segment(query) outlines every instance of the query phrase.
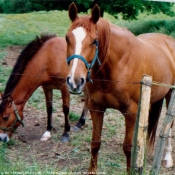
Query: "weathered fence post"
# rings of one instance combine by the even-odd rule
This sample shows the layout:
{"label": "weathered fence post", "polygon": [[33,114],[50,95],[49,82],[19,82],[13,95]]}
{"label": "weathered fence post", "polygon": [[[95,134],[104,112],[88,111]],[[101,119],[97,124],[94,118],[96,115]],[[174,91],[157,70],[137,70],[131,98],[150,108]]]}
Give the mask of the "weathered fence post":
{"label": "weathered fence post", "polygon": [[135,125],[133,141],[131,167],[131,174],[135,174],[137,173],[142,174],[144,162],[145,150],[146,144],[146,140],[148,121],[149,110],[150,104],[151,86],[152,81],[152,77],[147,75],[143,75],[143,78],[141,82],[140,95],[140,100],[139,104],[140,104],[138,108],[137,117]]}
{"label": "weathered fence post", "polygon": [[154,156],[153,164],[150,174],[152,175],[156,175],[160,172],[159,171],[161,164],[162,159],[165,146],[165,140],[167,139],[170,128],[175,116],[175,89],[173,89],[173,90],[170,101],[166,115],[164,121],[162,128],[160,132]]}

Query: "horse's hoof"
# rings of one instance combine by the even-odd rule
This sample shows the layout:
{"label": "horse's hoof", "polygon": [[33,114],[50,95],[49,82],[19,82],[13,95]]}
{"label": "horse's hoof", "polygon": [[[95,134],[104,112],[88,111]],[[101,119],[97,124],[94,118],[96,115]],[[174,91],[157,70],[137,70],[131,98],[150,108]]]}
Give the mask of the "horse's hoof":
{"label": "horse's hoof", "polygon": [[75,125],[72,129],[71,127],[71,131],[76,132],[78,132],[82,129],[76,126]]}
{"label": "horse's hoof", "polygon": [[163,160],[162,163],[163,167],[168,168],[170,168],[174,166],[173,164],[173,160],[171,159],[169,160]]}
{"label": "horse's hoof", "polygon": [[70,138],[65,136],[62,136],[61,138],[61,142],[64,142],[65,143],[70,141]]}
{"label": "horse's hoof", "polygon": [[49,131],[46,131],[42,136],[40,140],[42,141],[46,141],[50,139],[51,137],[51,135]]}
{"label": "horse's hoof", "polygon": [[142,174],[143,172],[143,167],[139,167],[138,170],[139,174]]}

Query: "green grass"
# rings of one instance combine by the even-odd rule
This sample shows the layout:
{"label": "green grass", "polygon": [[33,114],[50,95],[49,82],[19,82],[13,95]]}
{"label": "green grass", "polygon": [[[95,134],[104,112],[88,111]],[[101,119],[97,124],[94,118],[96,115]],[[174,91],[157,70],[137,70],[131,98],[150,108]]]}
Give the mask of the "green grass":
{"label": "green grass", "polygon": [[[0,68],[0,91],[2,91],[3,93],[4,89],[4,88],[8,78],[8,74],[9,76],[11,72],[11,68],[8,67],[4,65],[1,65]],[[4,63],[3,62],[3,58],[4,59],[7,53],[6,53],[3,48],[2,51],[0,48],[0,64]]]}
{"label": "green grass", "polygon": [[[32,164],[29,164],[25,161],[24,160],[21,154],[21,153],[20,149],[19,152],[17,154],[18,156],[14,158],[13,157],[13,161],[9,161],[10,158],[7,156],[11,156],[7,154],[9,148],[11,144],[1,143],[0,148],[0,175],[9,174],[9,175],[17,173],[17,174],[24,173],[31,174],[35,174],[39,173],[44,175],[45,174],[50,174],[48,173],[50,169],[47,168],[47,165],[43,170],[41,167],[37,162],[36,158],[35,160],[35,155],[32,153],[30,148],[27,148],[30,153],[31,151],[31,159],[33,160]],[[56,172],[56,170],[52,169],[52,172]]]}
{"label": "green grass", "polygon": [[71,112],[70,111],[69,116],[70,121],[74,122],[72,121],[78,121],[79,117],[79,115],[73,112]]}
{"label": "green grass", "polygon": [[36,35],[40,35],[42,33],[55,33],[63,37],[67,30],[70,23],[69,19],[68,18],[67,12],[63,11],[52,11],[48,12],[42,11],[44,12],[36,12],[24,14],[11,14],[7,15],[3,14],[0,14],[0,31],[1,29],[0,36],[1,40],[0,41],[0,47],[4,46],[15,45],[22,45],[26,44],[33,39]]}
{"label": "green grass", "polygon": [[[67,30],[70,24],[70,20],[68,19],[68,15],[66,11],[53,11],[47,12],[44,11],[40,12],[36,12],[24,14],[0,14],[0,75],[0,91],[4,91],[5,85],[12,68],[7,67],[6,65],[2,65],[3,60],[8,53],[5,51],[6,47],[13,45],[25,45],[29,42],[34,39],[36,35],[40,35],[42,33],[55,33],[59,36],[64,37]],[[53,172],[62,171],[71,172],[71,170],[79,172],[82,170],[87,170],[89,163],[90,154],[89,152],[89,148],[91,137],[92,126],[91,121],[88,121],[88,126],[80,133],[71,133],[72,141],[67,145],[73,149],[69,153],[65,152],[62,155],[62,159],[71,163],[66,166],[62,167],[57,163],[56,167],[51,164],[40,165],[35,154],[33,154],[30,147],[25,148],[30,154],[31,161],[29,164],[27,157],[23,157],[23,149],[19,143],[12,140],[11,145],[4,144],[0,144],[0,175],[4,172],[11,172],[15,171],[20,172],[40,172],[44,175],[47,175],[49,171]],[[116,140],[123,140],[124,136],[124,131],[120,132],[124,125],[123,116],[116,114],[116,110],[107,110],[102,134],[102,146],[99,155],[98,166],[100,172],[105,172],[112,175],[117,173],[118,174],[125,175],[125,157],[122,151],[122,148]],[[152,15],[141,14],[137,20],[131,21],[125,21],[120,18],[116,19],[110,15],[105,13],[104,17],[112,23],[129,29],[137,35],[142,33],[153,32],[158,32],[167,34],[171,36],[175,37],[175,19],[162,14]],[[29,100],[27,105],[38,110],[46,111],[45,105],[45,101],[42,89],[38,88]],[[59,91],[54,91],[54,112],[58,112],[62,113],[61,108],[62,104],[57,101],[61,99],[61,95]],[[78,120],[77,111],[71,111],[70,116],[71,123]],[[71,105],[77,104],[77,101],[71,97]],[[57,141],[59,135],[55,134],[52,141]],[[79,160],[78,164],[72,165],[77,158]],[[57,133],[62,133],[62,129],[60,125],[60,129]],[[15,154],[13,148],[15,145]],[[15,156],[11,156],[12,152]]]}
{"label": "green grass", "polygon": [[[0,31],[1,29],[0,36],[0,47],[4,47],[12,45],[24,45],[33,39],[36,35],[40,35],[42,33],[55,33],[59,36],[64,37],[68,28],[70,24],[70,20],[69,20],[67,11],[51,11],[49,12],[43,11],[41,12],[37,12],[22,14],[0,14]],[[129,21],[125,21],[120,18],[116,19],[109,14],[105,13],[104,18],[110,21],[114,24],[124,27],[126,27],[136,34],[144,33],[149,32],[158,32],[165,33],[172,36],[175,36],[174,25],[175,27],[175,19],[166,15],[162,14],[153,15],[141,14],[138,18],[138,20]]]}

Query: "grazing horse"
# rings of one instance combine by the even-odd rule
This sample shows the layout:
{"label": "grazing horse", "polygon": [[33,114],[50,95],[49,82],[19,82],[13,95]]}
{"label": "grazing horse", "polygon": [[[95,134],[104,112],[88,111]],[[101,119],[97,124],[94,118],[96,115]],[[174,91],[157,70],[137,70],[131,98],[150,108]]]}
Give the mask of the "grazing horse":
{"label": "grazing horse", "polygon": [[[97,172],[97,158],[101,143],[101,134],[105,109],[112,108],[119,110],[125,116],[125,136],[123,145],[123,149],[127,160],[127,171],[130,171],[131,159],[131,151],[134,128],[139,101],[140,83],[143,74],[151,75],[154,81],[172,84],[175,82],[175,40],[165,35],[153,33],[151,34],[143,34],[136,37],[129,30],[113,25],[106,20],[100,17],[100,10],[98,5],[95,5],[92,10],[90,16],[87,15],[79,17],[75,3],[71,3],[68,13],[72,23],[66,35],[67,47],[67,62],[69,66],[69,74],[67,77],[67,85],[70,92],[76,94],[81,93],[85,86],[88,94],[88,107],[92,120],[93,126],[91,148],[91,158],[89,172]],[[149,117],[148,138],[149,146],[153,145],[160,112],[164,97],[169,102],[171,91],[169,88],[160,86],[152,86]]]}
{"label": "grazing horse", "polygon": [[[61,139],[64,142],[69,141],[69,135],[70,127],[68,119],[70,95],[66,85],[66,77],[68,73],[67,65],[65,61],[66,57],[66,42],[64,38],[60,38],[55,35],[41,35],[27,45],[21,53],[18,58],[11,74],[6,85],[4,94],[1,99],[2,101],[0,105],[0,129],[1,131],[0,136],[0,140],[5,141],[9,140],[13,133],[20,124],[24,125],[23,124],[23,109],[27,101],[38,87],[42,86],[45,95],[47,111],[47,131],[43,135],[41,139],[43,141],[48,140],[51,136],[52,124],[51,120],[52,114],[52,105],[53,89],[57,89],[61,91],[62,99],[63,103],[62,107],[65,118],[65,123],[64,132]],[[87,113],[87,108],[85,104],[83,111],[76,128],[80,128],[85,122],[85,117]]]}

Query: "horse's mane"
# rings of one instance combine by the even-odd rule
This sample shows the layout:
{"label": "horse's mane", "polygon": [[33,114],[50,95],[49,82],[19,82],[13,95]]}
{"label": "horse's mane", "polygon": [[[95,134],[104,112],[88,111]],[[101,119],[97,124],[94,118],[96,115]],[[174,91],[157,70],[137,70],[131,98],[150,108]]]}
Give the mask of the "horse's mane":
{"label": "horse's mane", "polygon": [[107,61],[108,57],[108,52],[109,48],[108,50],[110,39],[110,34],[111,30],[110,29],[110,25],[105,19],[101,18],[100,19],[97,23],[97,27],[99,42],[99,58],[102,60],[103,64]]}
{"label": "horse's mane", "polygon": [[56,35],[40,34],[42,35],[38,36],[26,46],[20,54],[13,68],[11,75],[10,75],[5,88],[4,94],[2,98],[2,102],[0,105],[0,112],[3,112],[1,111],[3,104],[6,100],[3,99],[7,99],[10,96],[13,91],[15,87],[18,83],[27,65],[36,53],[38,52],[45,42],[52,38],[56,37]]}
{"label": "horse's mane", "polygon": [[81,16],[72,23],[70,30],[72,30],[76,28],[81,26],[87,30],[87,32],[91,33],[92,31],[96,30],[98,39],[99,41],[99,56],[100,60],[104,63],[108,57],[107,54],[110,38],[110,26],[108,22],[105,19],[101,18],[98,21],[96,26],[94,25],[93,25],[92,21],[91,21],[89,16]]}

